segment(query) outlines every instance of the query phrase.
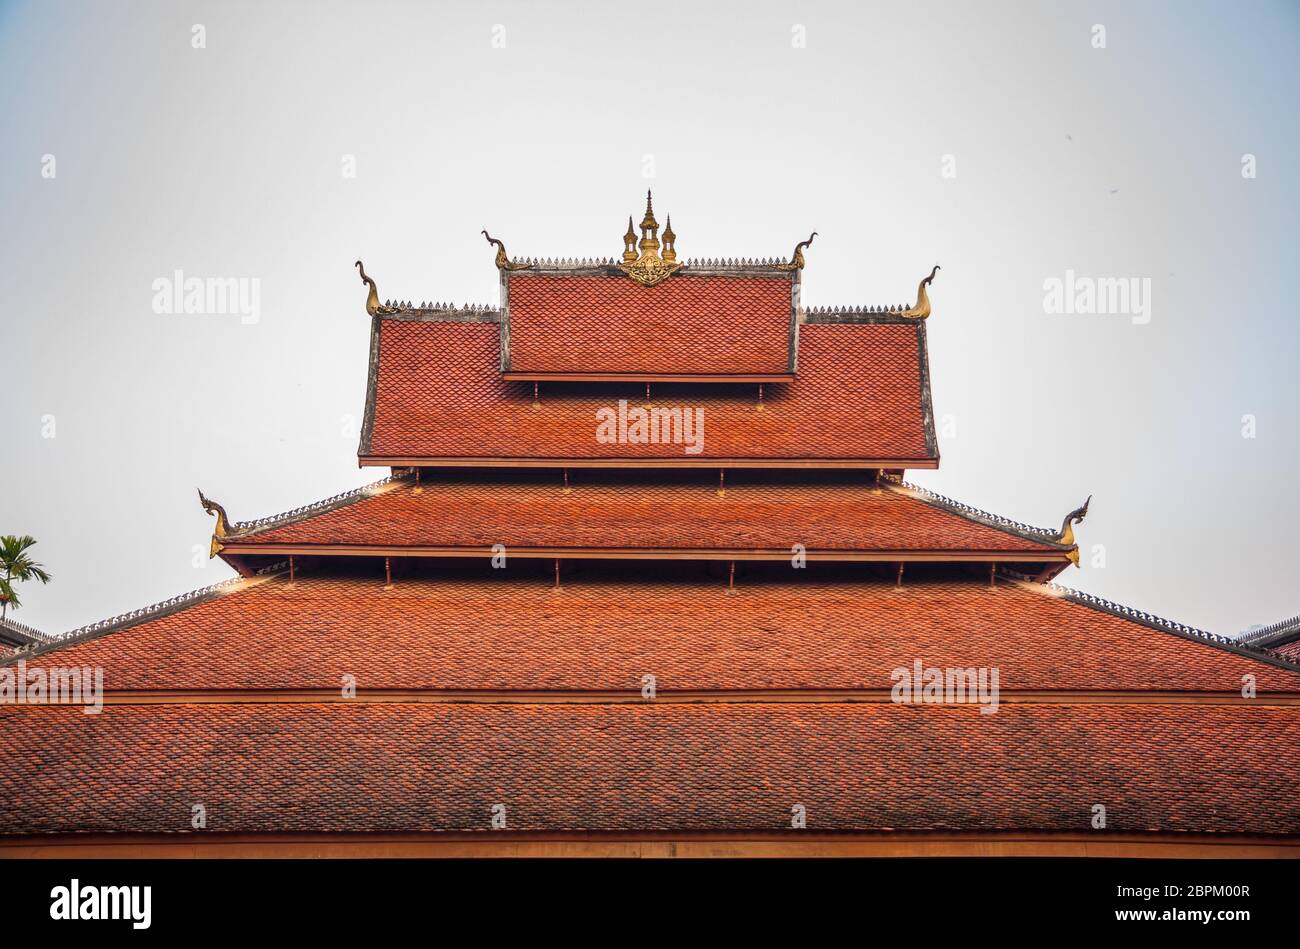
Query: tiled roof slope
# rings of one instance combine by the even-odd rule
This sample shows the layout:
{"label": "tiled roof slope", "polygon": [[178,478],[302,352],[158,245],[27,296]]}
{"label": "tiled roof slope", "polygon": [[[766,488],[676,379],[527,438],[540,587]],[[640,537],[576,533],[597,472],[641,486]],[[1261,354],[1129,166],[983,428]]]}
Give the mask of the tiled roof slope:
{"label": "tiled roof slope", "polygon": [[500,371],[498,328],[495,324],[377,319],[373,348],[377,353],[361,450],[362,459],[411,458],[548,459],[686,459],[741,458],[763,460],[838,459],[902,459],[933,463],[937,459],[926,378],[923,323],[807,324],[800,328],[799,371],[795,381],[766,385],[764,411],[757,411],[757,386],[658,384],[651,393],[656,405],[703,408],[705,420],[703,451],[689,456],[681,444],[606,444],[596,440],[597,410],[616,407],[619,397],[640,405],[645,390],[636,383],[556,392],[544,387],[540,404],[534,404],[532,383],[503,381]]}
{"label": "tiled roof slope", "polygon": [[809,550],[866,551],[878,550],[1026,552],[1062,558],[1066,549],[1049,541],[986,525],[909,496],[902,489],[870,483],[792,484],[731,483],[720,496],[714,484],[586,483],[576,477],[568,490],[560,484],[481,482],[395,482],[333,509],[231,538],[226,545],[278,544],[419,546],[487,548],[499,543],[507,547],[771,550],[788,556],[795,543]]}
{"label": "tiled roof slope", "polygon": [[283,577],[247,583],[164,616],[44,653],[49,664],[103,667],[105,689],[337,689],[343,673],[354,675],[359,689],[627,690],[635,695],[644,674],[655,674],[659,690],[890,689],[892,670],[920,659],[929,667],[999,667],[1001,690],[1176,690],[1239,693],[1243,674],[1255,675],[1259,692],[1300,691],[1300,670],[1293,671],[1147,626],[1025,585],[962,580],[886,582],[741,582],[730,595],[724,578],[717,582],[574,580],[555,592],[548,582],[483,567],[482,578],[399,579],[387,590],[382,576],[307,576],[290,585]]}
{"label": "tiled roof slope", "polygon": [[493,805],[502,804],[511,831],[624,831],[789,830],[792,804],[805,805],[809,831],[1009,830],[1090,832],[1094,804],[1106,806],[1107,832],[1187,832],[1277,835],[1300,833],[1300,757],[1277,752],[1300,745],[1300,707],[1004,706],[992,716],[961,706],[914,708],[888,704],[402,705],[340,704],[107,706],[95,717],[65,706],[0,707],[0,833],[115,832],[190,833],[191,805],[203,802],[210,832],[489,831]]}
{"label": "tiled roof slope", "polygon": [[772,277],[742,276],[678,277],[653,287],[642,286],[624,276],[567,276],[518,272],[508,275],[509,364],[502,368],[518,373],[699,374],[779,374],[792,372],[791,348],[793,323],[792,280],[788,274]]}

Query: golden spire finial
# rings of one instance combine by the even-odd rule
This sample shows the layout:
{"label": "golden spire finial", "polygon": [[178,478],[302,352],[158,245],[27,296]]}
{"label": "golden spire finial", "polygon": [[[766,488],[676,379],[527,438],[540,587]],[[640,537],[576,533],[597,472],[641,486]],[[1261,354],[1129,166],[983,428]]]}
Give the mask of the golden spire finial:
{"label": "golden spire finial", "polygon": [[664,232],[663,233],[663,242],[662,259],[667,263],[674,263],[676,260],[675,241],[676,236],[671,227],[671,216],[668,215]]}
{"label": "golden spire finial", "polygon": [[1083,505],[1066,515],[1060,532],[1055,539],[1055,543],[1072,547],[1067,556],[1077,568],[1080,564],[1078,546],[1074,536],[1073,526],[1083,521],[1088,512],[1091,497],[1090,495]]}
{"label": "golden spire finial", "polygon": [[[625,248],[620,269],[635,281],[644,286],[653,286],[663,281],[683,265],[676,262],[675,238],[670,225],[664,236],[664,255],[660,255],[659,226],[654,216],[652,204],[652,194],[648,189],[645,215],[641,224],[641,238],[638,245],[629,217],[629,230],[624,239]],[[633,250],[639,247],[639,255]]]}
{"label": "golden spire finial", "polygon": [[918,286],[917,302],[912,308],[899,312],[901,316],[914,319],[927,319],[931,313],[931,307],[926,288],[933,280],[940,266],[936,264],[933,268],[929,276],[923,279]]}
{"label": "golden spire finial", "polygon": [[660,245],[657,234],[659,226],[653,214],[651,190],[647,190],[647,203],[645,215],[641,224],[642,238],[639,245],[642,258],[658,257]]}
{"label": "golden spire finial", "polygon": [[637,237],[633,222],[632,216],[629,214],[628,223],[628,229],[623,239],[625,244],[623,255],[623,259],[625,263],[633,263],[637,258],[636,242]]}

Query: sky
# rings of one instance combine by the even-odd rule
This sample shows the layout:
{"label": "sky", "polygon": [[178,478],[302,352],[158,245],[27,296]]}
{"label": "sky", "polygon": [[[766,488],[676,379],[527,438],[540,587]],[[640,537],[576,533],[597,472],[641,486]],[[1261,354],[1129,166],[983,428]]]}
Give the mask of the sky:
{"label": "sky", "polygon": [[[16,619],[57,633],[233,576],[205,554],[213,523],[198,505],[196,487],[222,502],[235,521],[274,514],[375,480],[387,471],[356,467],[370,328],[353,260],[362,258],[384,297],[496,304],[499,285],[485,226],[517,256],[615,256],[649,186],[685,257],[783,257],[815,228],[802,283],[807,306],[911,303],[919,280],[938,261],[928,336],[942,466],[908,480],[995,513],[1049,528],[1091,494],[1089,518],[1077,529],[1084,561],[1059,579],[1072,587],[1219,633],[1300,614],[1295,578],[1300,462],[1300,314],[1292,279],[1300,243],[1299,5],[1292,3],[969,3],[763,2],[749,3],[0,3],[0,251],[9,302],[0,316],[0,363],[7,389],[0,418],[0,534],[31,534],[54,583],[24,586]],[[159,312],[157,283],[177,273],[257,284],[256,308],[209,315]],[[1052,312],[1049,288],[1072,278],[1074,288],[1115,280],[1139,294],[1115,312]]]}

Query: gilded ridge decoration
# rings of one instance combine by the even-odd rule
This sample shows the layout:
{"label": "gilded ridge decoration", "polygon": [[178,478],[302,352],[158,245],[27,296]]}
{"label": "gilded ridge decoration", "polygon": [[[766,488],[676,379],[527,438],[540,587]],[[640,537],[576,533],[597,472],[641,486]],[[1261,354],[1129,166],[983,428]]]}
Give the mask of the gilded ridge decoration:
{"label": "gilded ridge decoration", "polygon": [[198,495],[202,506],[207,514],[216,516],[216,523],[210,546],[210,559],[216,556],[224,547],[219,541],[231,535],[230,521],[223,506],[219,503],[208,499],[199,488]]}
{"label": "gilded ridge decoration", "polygon": [[636,244],[636,235],[629,216],[629,227],[624,239],[623,263],[619,265],[620,270],[640,285],[650,287],[662,282],[679,270],[682,265],[676,261],[675,236],[671,228],[670,218],[663,235],[662,256],[658,224],[653,213],[651,192],[647,190],[647,203],[645,215],[641,224],[641,241]]}
{"label": "gilded ridge decoration", "polygon": [[1080,564],[1080,558],[1077,543],[1074,534],[1074,525],[1081,523],[1088,513],[1091,497],[1090,495],[1083,505],[1066,515],[1063,521],[1060,532],[1055,539],[1056,543],[1073,548],[1069,552],[1069,559],[1077,568]]}
{"label": "gilded ridge decoration", "polygon": [[494,245],[496,249],[495,264],[501,270],[511,271],[529,269],[532,264],[511,261],[509,257],[503,242],[494,238],[484,229],[481,232],[489,244]]}
{"label": "gilded ridge decoration", "polygon": [[799,242],[795,247],[790,261],[785,263],[779,264],[776,269],[789,271],[796,270],[801,270],[805,267],[804,249],[810,247],[815,237],[818,236],[818,232],[812,232],[807,240]]}
{"label": "gilded ridge decoration", "polygon": [[383,315],[392,315],[401,312],[402,308],[380,303],[377,288],[375,281],[366,275],[362,261],[358,260],[354,265],[359,271],[361,280],[369,288],[366,305],[366,311],[370,316]]}
{"label": "gilded ridge decoration", "polygon": [[932,282],[940,267],[937,263],[933,268],[929,276],[921,280],[918,287],[916,304],[912,307],[902,311],[900,315],[912,319],[927,319],[931,314],[931,306],[927,291],[928,285]]}

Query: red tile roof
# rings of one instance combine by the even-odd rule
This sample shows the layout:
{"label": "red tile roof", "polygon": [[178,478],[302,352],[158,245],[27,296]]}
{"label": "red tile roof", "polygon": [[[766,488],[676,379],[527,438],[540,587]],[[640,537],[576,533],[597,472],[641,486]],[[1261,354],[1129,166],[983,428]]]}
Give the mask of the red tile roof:
{"label": "red tile roof", "polygon": [[1106,806],[1107,832],[1300,833],[1294,790],[1300,785],[1300,756],[1278,752],[1300,746],[1300,706],[1003,706],[992,716],[961,706],[911,707],[887,704],[403,705],[340,704],[107,706],[96,716],[66,706],[0,707],[0,833],[141,832],[191,834],[191,805],[205,805],[208,833],[255,832],[483,831],[488,834],[493,805],[503,804],[509,831],[630,831],[789,830],[793,804],[805,806],[809,831],[1034,830],[1090,832],[1094,804]]}
{"label": "red tile roof", "polygon": [[907,495],[902,488],[871,483],[811,484],[738,483],[735,475],[720,497],[715,484],[592,483],[576,475],[567,491],[561,483],[475,482],[392,482],[339,507],[226,539],[227,547],[274,544],[463,547],[483,549],[499,543],[507,547],[768,550],[788,558],[794,544],[811,551],[943,551],[1047,554],[1046,558],[1063,559],[1065,549],[1045,539],[994,527]]}
{"label": "red tile roof", "polygon": [[1300,640],[1296,640],[1279,646],[1272,647],[1274,651],[1281,655],[1294,661],[1300,662]]}
{"label": "red tile roof", "polygon": [[557,593],[547,582],[483,566],[482,578],[399,579],[386,590],[380,565],[372,577],[303,576],[292,586],[282,578],[250,583],[164,616],[46,653],[42,662],[103,668],[105,689],[336,689],[343,673],[354,675],[360,689],[638,690],[644,674],[656,675],[659,691],[791,689],[890,689],[892,670],[919,660],[938,667],[999,667],[1001,690],[1177,690],[1239,693],[1243,674],[1255,675],[1259,691],[1300,691],[1300,674],[1202,642],[1189,640],[1035,588],[1005,582],[905,580],[901,590],[886,582],[744,582],[728,595],[725,577],[716,582],[571,580]]}
{"label": "red tile roof", "polygon": [[361,453],[363,458],[480,459],[674,459],[678,461],[742,458],[762,461],[824,459],[937,461],[925,374],[924,325],[919,323],[807,324],[800,327],[799,368],[795,381],[766,385],[764,411],[757,411],[757,385],[658,384],[651,390],[655,405],[703,408],[705,421],[702,453],[687,455],[682,444],[621,444],[596,441],[597,410],[616,407],[619,397],[641,404],[645,388],[633,383],[542,388],[540,404],[534,404],[532,383],[504,381],[500,376],[498,325],[490,323],[376,319],[378,352]]}
{"label": "red tile roof", "polygon": [[782,374],[791,372],[792,314],[792,279],[788,273],[773,277],[741,276],[679,276],[653,287],[643,287],[625,276],[546,275],[517,272],[508,275],[509,371],[516,373],[699,374]]}

